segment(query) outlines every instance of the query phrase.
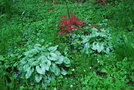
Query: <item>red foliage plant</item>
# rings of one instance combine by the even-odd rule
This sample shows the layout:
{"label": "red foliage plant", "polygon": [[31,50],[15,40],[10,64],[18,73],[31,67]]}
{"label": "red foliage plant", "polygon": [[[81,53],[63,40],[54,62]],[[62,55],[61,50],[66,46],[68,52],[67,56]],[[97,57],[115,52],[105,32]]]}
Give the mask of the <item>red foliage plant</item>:
{"label": "red foliage plant", "polygon": [[[62,19],[61,19],[60,23],[63,23],[59,25],[56,27],[60,28],[60,32],[59,30],[58,34],[62,34],[67,35],[68,33],[72,33],[76,32],[76,29],[78,29],[86,22],[84,20],[80,21],[76,16],[72,16],[67,18],[67,16],[65,15],[61,16],[64,18]],[[69,13],[72,15],[73,15],[73,13]]]}

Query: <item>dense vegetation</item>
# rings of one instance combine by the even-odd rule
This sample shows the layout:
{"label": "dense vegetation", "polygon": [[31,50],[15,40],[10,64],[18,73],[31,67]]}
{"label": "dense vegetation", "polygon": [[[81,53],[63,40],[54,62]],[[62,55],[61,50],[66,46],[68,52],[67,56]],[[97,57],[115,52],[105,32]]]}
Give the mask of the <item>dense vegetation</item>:
{"label": "dense vegetation", "polygon": [[133,61],[134,57],[134,22],[133,18],[134,4],[133,0],[0,0],[0,90],[45,90],[43,89],[52,90],[134,90],[134,65]]}

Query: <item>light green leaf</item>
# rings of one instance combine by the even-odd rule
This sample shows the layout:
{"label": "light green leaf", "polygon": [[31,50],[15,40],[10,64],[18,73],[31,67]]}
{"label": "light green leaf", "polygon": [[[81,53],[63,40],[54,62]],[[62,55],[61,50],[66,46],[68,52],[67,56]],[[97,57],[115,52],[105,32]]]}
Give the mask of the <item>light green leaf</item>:
{"label": "light green leaf", "polygon": [[59,56],[57,61],[54,63],[58,64],[62,64],[64,60],[64,56]]}
{"label": "light green leaf", "polygon": [[56,56],[57,55],[61,55],[61,53],[59,51],[55,51]]}
{"label": "light green leaf", "polygon": [[51,53],[48,55],[48,59],[54,61],[56,61],[58,58],[56,54],[55,53]]}
{"label": "light green leaf", "polygon": [[99,43],[95,44],[94,42],[92,48],[94,50],[96,50],[100,53],[103,49],[104,51],[104,47],[103,44]]}
{"label": "light green leaf", "polygon": [[46,56],[40,56],[38,59],[39,62],[46,62],[48,60]]}
{"label": "light green leaf", "polygon": [[0,57],[0,61],[3,61],[5,59],[1,54]]}
{"label": "light green leaf", "polygon": [[49,47],[48,50],[52,52],[56,51],[58,46],[59,45],[57,45],[53,47]]}
{"label": "light green leaf", "polygon": [[61,74],[64,75],[68,74],[67,73],[63,68],[61,70]]}
{"label": "light green leaf", "polygon": [[35,69],[30,67],[25,70],[27,71],[25,77],[26,75],[26,79],[28,79],[30,77],[34,70]]}
{"label": "light green leaf", "polygon": [[35,79],[37,83],[41,81],[42,79],[42,75],[40,75],[36,74],[35,77]]}
{"label": "light green leaf", "polygon": [[41,44],[35,44],[34,47],[41,47]]}
{"label": "light green leaf", "polygon": [[103,68],[101,71],[102,72],[107,73],[107,70]]}
{"label": "light green leaf", "polygon": [[54,73],[57,77],[60,73],[60,70],[56,64],[52,64],[51,71],[54,72]]}
{"label": "light green leaf", "polygon": [[26,63],[23,67],[23,70],[26,71],[30,66],[27,64]]}
{"label": "light green leaf", "polygon": [[64,58],[64,62],[66,65],[66,67],[69,67],[70,65],[70,60],[66,57]]}
{"label": "light green leaf", "polygon": [[39,61],[37,60],[35,61],[34,61],[30,64],[33,66],[37,66],[39,63]]}
{"label": "light green leaf", "polygon": [[24,65],[25,64],[27,63],[26,58],[24,58],[19,62]]}
{"label": "light green leaf", "polygon": [[49,70],[51,63],[52,62],[48,60],[40,64],[40,65],[43,70]]}
{"label": "light green leaf", "polygon": [[45,67],[42,67],[36,66],[36,71],[40,74],[45,74]]}

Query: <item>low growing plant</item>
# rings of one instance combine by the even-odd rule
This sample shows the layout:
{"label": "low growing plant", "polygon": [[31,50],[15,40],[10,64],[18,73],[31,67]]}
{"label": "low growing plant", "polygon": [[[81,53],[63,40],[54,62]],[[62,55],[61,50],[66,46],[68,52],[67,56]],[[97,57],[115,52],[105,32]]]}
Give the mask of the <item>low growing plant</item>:
{"label": "low growing plant", "polygon": [[52,79],[53,79],[57,76],[63,74],[61,75],[66,75],[67,73],[68,72],[64,69],[70,66],[70,60],[66,57],[62,55],[61,54],[57,49],[58,48],[58,44],[57,46],[50,47],[46,46],[42,46],[39,44],[34,45],[34,48],[31,49],[25,52],[24,52],[23,56],[19,62],[14,65],[17,66],[18,69],[21,74],[21,77],[20,78],[25,81],[25,79],[27,83],[28,82],[32,85],[34,85],[38,83],[38,84],[42,84],[43,87],[46,88],[48,83],[50,83]]}
{"label": "low growing plant", "polygon": [[[86,54],[90,54],[95,53],[93,54],[99,53],[103,53],[108,54],[112,49],[112,44],[110,42],[111,38],[112,40],[111,35],[108,30],[102,29],[98,29],[94,27],[95,28],[90,29],[90,31],[84,35],[85,34],[75,34],[73,35],[71,45],[72,45],[76,48],[80,50],[81,52]],[[89,30],[88,26],[87,29]]]}

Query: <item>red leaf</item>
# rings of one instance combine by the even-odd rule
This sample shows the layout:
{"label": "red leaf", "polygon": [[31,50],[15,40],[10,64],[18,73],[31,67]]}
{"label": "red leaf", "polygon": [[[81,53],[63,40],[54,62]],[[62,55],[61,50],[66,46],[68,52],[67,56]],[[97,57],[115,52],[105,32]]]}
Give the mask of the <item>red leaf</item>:
{"label": "red leaf", "polygon": [[64,17],[68,17],[65,15],[61,16]]}

